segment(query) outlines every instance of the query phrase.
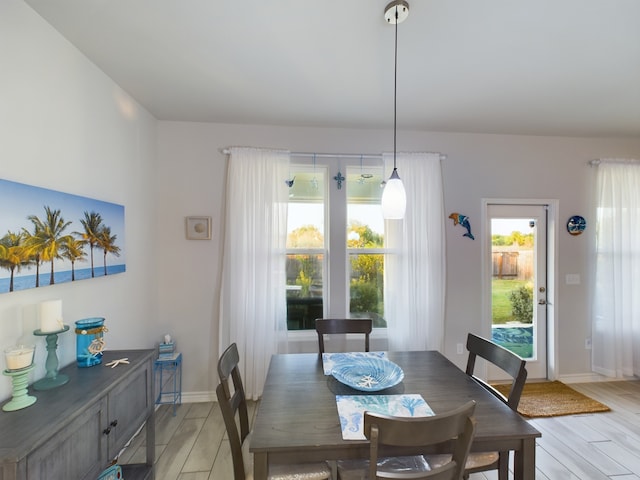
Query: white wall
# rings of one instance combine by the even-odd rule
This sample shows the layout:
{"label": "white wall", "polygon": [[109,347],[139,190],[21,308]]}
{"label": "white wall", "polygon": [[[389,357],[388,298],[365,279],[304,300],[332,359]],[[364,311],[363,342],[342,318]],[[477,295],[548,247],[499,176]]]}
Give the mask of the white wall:
{"label": "white wall", "polygon": [[[159,202],[158,247],[161,252],[178,252],[163,261],[160,283],[160,325],[173,325],[173,332],[186,354],[185,392],[202,393],[213,390],[216,380],[212,367],[217,357],[219,271],[223,218],[225,159],[219,149],[234,145],[287,148],[293,151],[347,153],[378,153],[392,149],[392,131],[382,131],[298,128],[170,122],[160,122],[158,160]],[[604,156],[640,156],[640,139],[597,139],[398,132],[399,151],[438,151],[449,155],[443,166],[446,213],[460,212],[470,216],[473,232],[480,236],[481,198],[538,198],[559,200],[561,230],[559,234],[558,271],[560,280],[558,288],[559,344],[558,370],[561,377],[590,374],[590,354],[584,347],[585,337],[590,336],[589,303],[589,239],[593,231],[593,218],[589,211],[591,170],[586,161]],[[479,240],[472,241],[462,236],[463,230],[447,222],[447,258],[446,355],[462,367],[467,355],[456,355],[455,343],[465,342],[467,331],[481,331],[481,252]],[[213,240],[209,242],[185,241],[183,222],[186,215],[211,215],[213,219]],[[585,234],[574,238],[563,227],[568,217],[580,213],[590,222]],[[582,285],[564,285],[566,273],[581,274]],[[309,342],[309,352],[317,348],[315,342]]]}
{"label": "white wall", "polygon": [[[45,339],[31,334],[37,327],[37,304],[45,299],[62,298],[65,323],[74,328],[73,321],[91,316],[103,316],[109,331],[105,336],[108,348],[151,348],[163,332],[157,330],[156,284],[158,260],[155,249],[156,218],[155,192],[156,121],[143,109],[36,14],[22,0],[3,0],[0,5],[0,178],[125,205],[126,272],[122,274],[10,293],[0,294],[0,348],[16,343],[33,343],[37,344],[36,369],[31,375],[30,382],[45,375]],[[61,366],[75,361],[75,334],[71,330],[59,337],[58,354]],[[0,400],[11,396],[11,384],[8,378],[0,376]],[[5,360],[2,354],[0,368],[5,369]]]}
{"label": "white wall", "polygon": [[[0,348],[16,342],[37,342],[39,349],[32,381],[44,375],[44,339],[34,337],[37,304],[44,299],[62,298],[66,323],[89,316],[105,316],[109,331],[106,338],[109,348],[150,348],[167,332],[173,335],[184,355],[184,391],[194,399],[209,397],[217,380],[213,366],[217,358],[218,304],[225,170],[225,158],[218,149],[232,145],[288,148],[295,151],[378,153],[392,149],[392,131],[299,128],[158,122],[20,0],[3,0],[0,6],[0,178],[63,191],[126,205],[127,272],[121,275],[0,295]],[[562,377],[590,373],[590,352],[584,349],[584,338],[589,336],[590,236],[594,222],[589,210],[591,170],[586,161],[604,156],[640,156],[640,139],[593,139],[398,132],[399,151],[439,151],[449,156],[443,163],[446,214],[456,211],[470,216],[474,233],[480,233],[481,198],[558,198],[561,223],[574,214],[583,214],[590,223],[584,236],[572,237],[562,228],[559,235],[559,277],[578,272],[584,281],[578,286],[559,284],[559,372]],[[480,331],[481,281],[481,243],[462,237],[460,228],[447,223],[447,282],[446,355],[461,366],[467,357],[455,354],[455,344],[463,341],[468,331]],[[184,216],[209,215],[213,217],[212,241],[186,241],[184,233]],[[75,337],[69,332],[60,338],[59,354],[62,366],[75,360]],[[10,396],[10,382],[0,380],[0,399]]]}

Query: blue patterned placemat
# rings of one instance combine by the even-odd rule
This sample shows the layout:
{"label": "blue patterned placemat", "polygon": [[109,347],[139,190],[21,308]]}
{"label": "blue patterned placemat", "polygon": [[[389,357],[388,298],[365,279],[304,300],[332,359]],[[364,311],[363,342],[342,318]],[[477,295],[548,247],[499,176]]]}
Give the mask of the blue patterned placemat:
{"label": "blue patterned placemat", "polygon": [[434,412],[420,394],[401,394],[397,395],[336,395],[336,401],[342,432],[343,440],[361,440],[365,439],[363,428],[364,411],[368,411],[402,417],[420,417],[433,416]]}
{"label": "blue patterned placemat", "polygon": [[365,358],[369,357],[382,358],[386,358],[386,352],[348,352],[344,353],[322,353],[323,367],[324,375],[330,375],[335,365],[341,362],[349,362],[356,358]]}

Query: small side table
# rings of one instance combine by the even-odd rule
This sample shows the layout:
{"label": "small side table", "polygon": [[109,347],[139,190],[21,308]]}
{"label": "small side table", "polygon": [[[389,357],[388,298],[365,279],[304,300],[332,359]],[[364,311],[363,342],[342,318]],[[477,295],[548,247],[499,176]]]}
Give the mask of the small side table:
{"label": "small side table", "polygon": [[173,416],[175,416],[177,404],[181,404],[182,376],[182,353],[178,353],[170,358],[159,358],[155,360],[154,365],[155,380],[158,387],[158,395],[155,402],[157,405],[164,404],[173,404]]}

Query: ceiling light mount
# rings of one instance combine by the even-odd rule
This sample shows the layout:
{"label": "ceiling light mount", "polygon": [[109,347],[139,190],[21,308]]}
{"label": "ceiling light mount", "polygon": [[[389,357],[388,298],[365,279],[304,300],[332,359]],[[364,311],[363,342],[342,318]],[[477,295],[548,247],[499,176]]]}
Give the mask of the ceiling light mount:
{"label": "ceiling light mount", "polygon": [[[409,15],[409,5],[407,1],[403,0],[394,0],[388,4],[385,8],[384,19],[390,24],[402,23]],[[396,6],[397,8],[397,21],[396,18]]]}

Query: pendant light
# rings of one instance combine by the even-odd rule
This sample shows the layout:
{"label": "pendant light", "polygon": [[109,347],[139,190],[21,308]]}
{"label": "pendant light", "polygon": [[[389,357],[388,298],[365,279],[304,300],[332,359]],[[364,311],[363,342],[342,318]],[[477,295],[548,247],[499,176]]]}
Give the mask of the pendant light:
{"label": "pendant light", "polygon": [[398,24],[405,20],[409,13],[409,4],[404,0],[394,0],[385,7],[385,20],[391,24],[395,24],[395,41],[394,64],[394,126],[393,149],[393,171],[383,190],[381,205],[384,219],[403,219],[406,207],[406,193],[402,182],[397,172],[396,159],[397,117],[397,40]]}

